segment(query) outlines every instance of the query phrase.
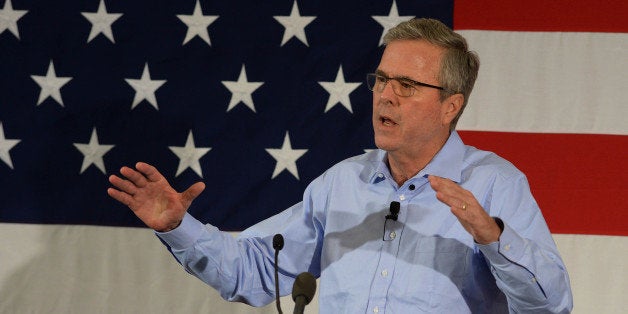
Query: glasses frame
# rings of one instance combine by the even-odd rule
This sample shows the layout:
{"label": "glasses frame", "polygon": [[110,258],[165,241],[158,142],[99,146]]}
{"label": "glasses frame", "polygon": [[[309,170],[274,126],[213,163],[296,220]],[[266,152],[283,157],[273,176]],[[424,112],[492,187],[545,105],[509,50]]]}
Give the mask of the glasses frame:
{"label": "glasses frame", "polygon": [[[400,97],[409,97],[413,96],[417,86],[432,88],[440,90],[447,90],[443,87],[429,84],[417,81],[404,77],[388,77],[384,75],[376,73],[369,73],[366,77],[367,86],[371,91],[380,93],[383,92],[388,82],[392,80],[396,81],[400,84],[408,84],[412,87],[410,95],[400,95],[395,87],[392,88],[395,94]],[[383,86],[380,90],[376,90],[375,86],[378,80],[383,80]],[[374,82],[371,87],[371,81]]]}

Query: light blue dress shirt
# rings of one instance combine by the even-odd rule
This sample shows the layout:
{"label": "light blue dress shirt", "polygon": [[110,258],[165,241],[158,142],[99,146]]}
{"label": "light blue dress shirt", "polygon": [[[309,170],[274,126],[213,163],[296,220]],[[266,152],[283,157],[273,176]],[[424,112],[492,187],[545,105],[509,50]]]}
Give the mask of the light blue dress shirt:
{"label": "light blue dress shirt", "polygon": [[[377,150],[339,162],[312,182],[305,191],[302,202],[244,231],[236,238],[210,225],[204,225],[187,214],[178,228],[166,233],[158,233],[185,269],[219,291],[224,299],[260,306],[274,301],[274,252],[271,239],[278,232],[285,237],[285,245],[279,254],[280,288],[282,296],[291,293],[294,277],[307,270],[320,279],[319,298],[319,313],[569,313],[572,307],[572,299],[567,272],[540,211],[531,193],[525,176],[510,163],[494,154],[464,145],[457,133],[453,132],[443,148],[425,168],[401,186],[395,183],[386,164],[386,151]],[[428,174],[453,180],[472,193],[490,216],[498,217],[505,223],[499,242],[479,246],[462,226],[446,204],[438,201],[427,179]],[[384,219],[393,200],[401,204],[397,221]]]}

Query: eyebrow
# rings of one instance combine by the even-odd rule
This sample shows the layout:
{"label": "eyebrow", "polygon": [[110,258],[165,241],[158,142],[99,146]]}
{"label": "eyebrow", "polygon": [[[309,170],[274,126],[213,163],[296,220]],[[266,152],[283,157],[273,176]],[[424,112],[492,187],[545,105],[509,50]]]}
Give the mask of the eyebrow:
{"label": "eyebrow", "polygon": [[446,90],[444,87],[426,83],[420,82],[410,78],[406,76],[391,77],[387,76],[385,72],[379,69],[377,69],[375,73],[378,75],[383,76],[387,78],[390,78],[398,80],[403,80],[408,82],[415,86],[421,86],[433,88],[440,90]]}
{"label": "eyebrow", "polygon": [[375,72],[375,74],[383,76],[388,78],[392,78],[400,80],[405,80],[415,84],[416,85],[421,85],[421,82],[419,82],[407,76],[401,76],[389,77],[384,71],[377,69]]}

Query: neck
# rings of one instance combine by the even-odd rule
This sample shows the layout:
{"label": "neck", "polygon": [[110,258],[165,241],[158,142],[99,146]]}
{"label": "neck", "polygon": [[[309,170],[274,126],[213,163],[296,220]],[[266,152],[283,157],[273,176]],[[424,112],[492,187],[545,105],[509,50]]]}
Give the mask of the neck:
{"label": "neck", "polygon": [[444,145],[448,137],[435,142],[431,145],[425,145],[413,152],[392,151],[388,151],[387,158],[388,166],[395,182],[400,186],[418,173],[427,166]]}
{"label": "neck", "polygon": [[388,165],[393,178],[396,183],[400,186],[404,183],[409,179],[413,177],[424,168],[428,164],[431,159],[417,159],[415,158],[411,159],[396,155],[394,152],[388,152]]}

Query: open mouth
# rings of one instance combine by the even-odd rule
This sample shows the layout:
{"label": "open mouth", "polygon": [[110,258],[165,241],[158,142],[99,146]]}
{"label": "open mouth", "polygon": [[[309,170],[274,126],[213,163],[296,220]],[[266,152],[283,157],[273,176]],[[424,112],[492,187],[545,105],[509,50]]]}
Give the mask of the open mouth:
{"label": "open mouth", "polygon": [[388,117],[384,116],[380,116],[379,119],[381,123],[382,124],[386,126],[392,126],[397,124],[397,123]]}

